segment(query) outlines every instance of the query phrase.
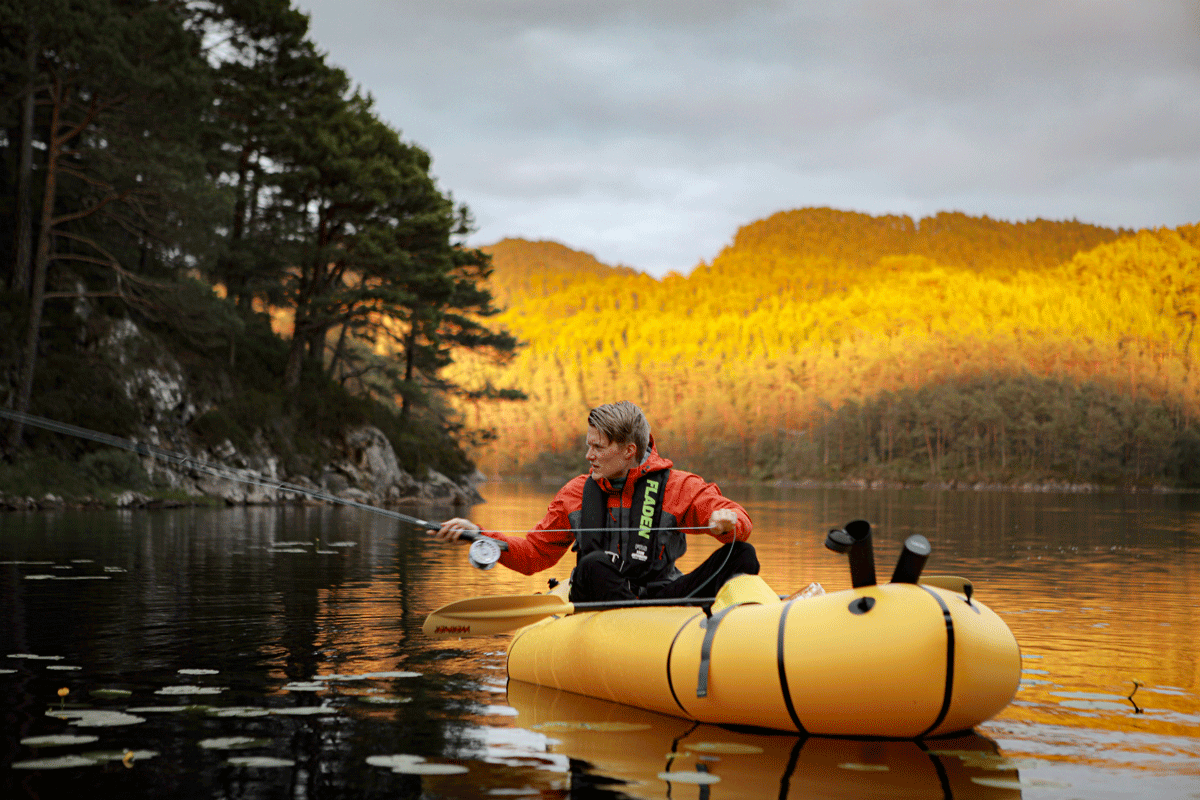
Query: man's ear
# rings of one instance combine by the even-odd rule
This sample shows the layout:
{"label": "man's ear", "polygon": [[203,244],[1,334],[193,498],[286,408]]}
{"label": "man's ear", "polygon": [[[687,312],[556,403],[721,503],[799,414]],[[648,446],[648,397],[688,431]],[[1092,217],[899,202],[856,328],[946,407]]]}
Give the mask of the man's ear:
{"label": "man's ear", "polygon": [[637,447],[636,443],[631,442],[626,444],[624,448],[625,458],[630,461],[636,461],[637,453]]}

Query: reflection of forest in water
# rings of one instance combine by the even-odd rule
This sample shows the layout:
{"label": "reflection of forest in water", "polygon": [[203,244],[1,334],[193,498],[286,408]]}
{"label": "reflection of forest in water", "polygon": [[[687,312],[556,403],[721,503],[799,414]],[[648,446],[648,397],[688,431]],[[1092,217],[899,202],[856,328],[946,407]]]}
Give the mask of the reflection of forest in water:
{"label": "reflection of forest in water", "polygon": [[[665,717],[634,731],[572,729],[573,723],[610,720],[628,725],[630,709],[598,707],[574,718],[561,697],[545,702],[505,687],[505,638],[431,641],[419,632],[426,611],[469,596],[540,591],[550,574],[565,578],[569,563],[537,577],[470,569],[462,548],[442,547],[385,519],[346,508],[275,508],[8,515],[0,519],[0,662],[5,730],[5,761],[119,747],[152,752],[133,768],[91,767],[45,772],[5,770],[5,796],[47,795],[86,784],[94,796],[202,796],[300,791],[311,797],[415,796],[424,787],[471,797],[529,786],[552,792],[573,784],[638,796],[667,796],[660,771],[709,772],[723,781],[709,787],[711,798],[737,796],[736,785],[768,786],[775,797],[786,779],[792,796],[898,796],[929,776],[971,784],[952,796],[1021,790],[1025,797],[1098,796],[1089,789],[1149,786],[1164,797],[1177,797],[1200,770],[1200,739],[1194,587],[1200,560],[1200,501],[1190,496],[784,490],[730,486],[725,491],[750,508],[764,577],[781,592],[802,588],[815,579],[831,592],[850,585],[845,560],[823,549],[824,530],[858,517],[874,521],[878,572],[888,575],[905,536],[921,532],[934,546],[926,572],[968,576],[982,601],[1003,616],[1023,648],[1025,675],[1016,699],[968,745],[915,747],[812,739],[796,750],[796,737],[688,731],[692,723]],[[491,483],[471,516],[490,528],[521,530],[540,518],[551,488]],[[61,686],[71,688],[67,703],[111,709],[192,706],[188,713],[139,713],[145,722],[125,727],[83,729],[44,716]],[[366,764],[368,755],[409,754],[468,768],[462,775],[406,776]],[[33,752],[19,739],[63,730],[99,735],[91,746]],[[201,748],[200,741],[235,735],[266,741],[242,754]],[[276,770],[233,768],[227,759],[251,753],[293,762]],[[763,748],[763,754],[705,752],[686,745],[734,741]],[[185,684],[222,690],[218,695],[157,694]],[[221,717],[201,706],[247,708],[259,716]],[[685,562],[700,561],[713,547],[695,539]],[[89,693],[101,687],[129,691],[126,699],[101,699]],[[998,761],[963,755],[999,749]],[[214,675],[180,675],[184,669],[218,669]]]}

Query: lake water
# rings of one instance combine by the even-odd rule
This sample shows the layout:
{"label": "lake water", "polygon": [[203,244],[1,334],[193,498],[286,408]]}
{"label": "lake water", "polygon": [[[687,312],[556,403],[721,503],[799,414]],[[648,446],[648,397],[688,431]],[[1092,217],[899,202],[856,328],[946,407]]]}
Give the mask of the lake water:
{"label": "lake water", "polygon": [[[452,640],[426,638],[419,629],[427,611],[471,596],[542,591],[548,575],[566,578],[567,566],[536,577],[471,569],[463,547],[444,547],[385,517],[345,507],[311,507],[19,513],[0,516],[0,798],[243,798],[564,797],[707,798],[1200,798],[1200,496],[774,489],[731,486],[725,492],[748,506],[765,579],[782,594],[818,581],[828,592],[850,587],[846,559],[823,548],[825,531],[860,517],[874,522],[878,571],[886,578],[907,535],[923,533],[934,547],[925,573],[970,577],[979,598],[1005,619],[1022,647],[1024,680],[1012,705],[968,735],[922,743],[838,740],[731,731],[518,684],[506,685],[505,636]],[[554,487],[489,483],[472,517],[492,529],[523,530],[540,518]],[[699,540],[682,566],[695,564],[714,548]],[[440,520],[448,509],[415,509],[416,516]]]}

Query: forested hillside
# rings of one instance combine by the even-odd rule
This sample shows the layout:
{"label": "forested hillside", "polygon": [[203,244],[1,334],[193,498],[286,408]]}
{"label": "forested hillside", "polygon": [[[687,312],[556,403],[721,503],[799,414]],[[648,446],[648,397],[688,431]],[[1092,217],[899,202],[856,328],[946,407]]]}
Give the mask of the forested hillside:
{"label": "forested hillside", "polygon": [[529,394],[525,404],[465,403],[470,425],[497,428],[502,435],[475,454],[487,472],[576,470],[582,462],[582,428],[588,407],[626,397],[646,409],[663,453],[707,474],[768,479],[882,480],[974,483],[1056,481],[1146,485],[1200,483],[1200,395],[1194,331],[1200,304],[1200,238],[1196,226],[1133,233],[1070,222],[1009,223],[948,213],[920,220],[805,208],[746,225],[712,263],[663,278],[594,269],[572,282],[556,277],[553,291],[535,273],[540,245],[505,242],[493,249],[496,285],[512,287],[520,273],[527,288],[510,289],[510,306],[497,320],[528,345],[504,368],[465,361],[455,369],[498,387],[519,386]]}

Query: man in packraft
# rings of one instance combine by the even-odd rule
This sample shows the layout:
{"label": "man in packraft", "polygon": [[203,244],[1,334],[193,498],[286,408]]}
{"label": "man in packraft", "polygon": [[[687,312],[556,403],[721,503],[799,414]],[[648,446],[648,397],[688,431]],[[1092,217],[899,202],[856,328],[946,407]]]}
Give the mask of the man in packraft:
{"label": "man in packraft", "polygon": [[[571,602],[712,596],[725,581],[737,574],[758,574],[759,564],[753,547],[747,541],[753,525],[744,507],[722,495],[718,487],[694,474],[673,468],[673,462],[658,455],[647,419],[637,405],[624,401],[595,407],[588,415],[587,455],[590,471],[569,481],[553,498],[543,519],[524,537],[482,530],[464,517],[447,520],[434,535],[439,541],[452,541],[470,530],[508,543],[498,562],[527,576],[555,565],[569,549],[578,552],[569,597]],[[693,571],[683,575],[674,562],[687,550],[686,535],[707,533],[723,544]]]}

